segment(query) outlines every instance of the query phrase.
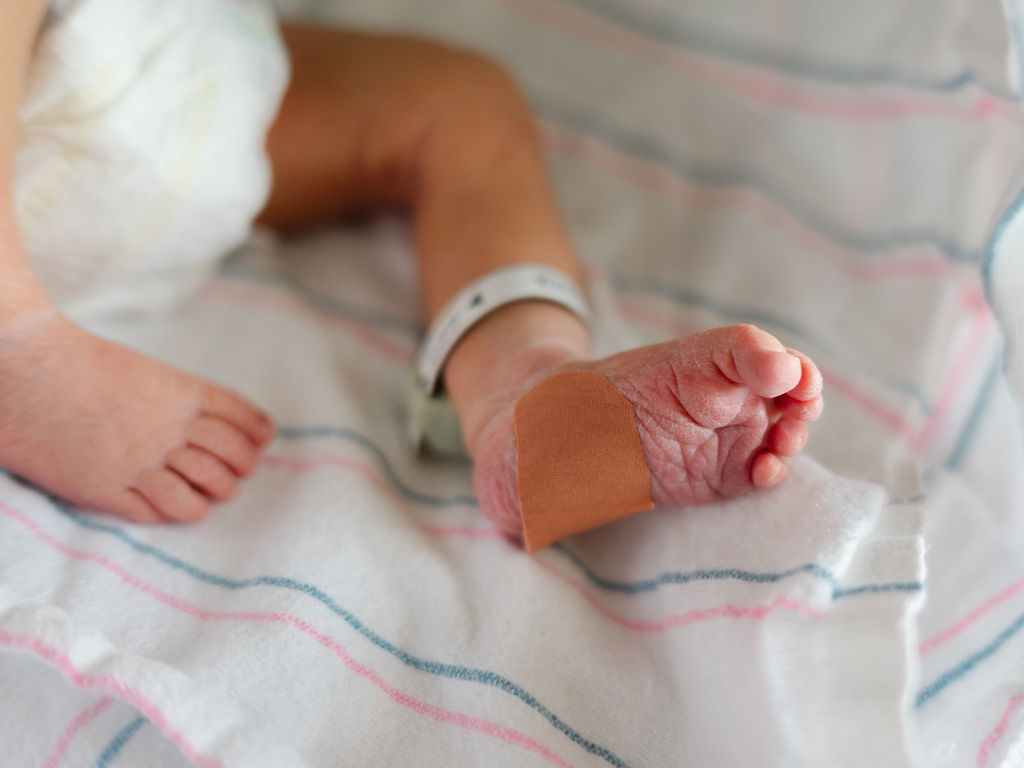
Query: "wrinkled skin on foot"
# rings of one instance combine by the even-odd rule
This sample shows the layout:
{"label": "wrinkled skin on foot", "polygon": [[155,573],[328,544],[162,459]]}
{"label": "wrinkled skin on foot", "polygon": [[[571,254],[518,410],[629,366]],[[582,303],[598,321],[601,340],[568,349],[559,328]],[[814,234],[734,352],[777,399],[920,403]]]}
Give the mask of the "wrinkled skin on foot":
{"label": "wrinkled skin on foot", "polygon": [[[651,472],[651,498],[657,506],[678,506],[704,503],[778,485],[786,474],[785,458],[798,454],[807,443],[809,422],[820,417],[822,380],[818,369],[804,355],[787,349],[772,336],[754,326],[744,325],[715,329],[671,342],[628,351],[595,362],[565,364],[545,374],[551,375],[568,370],[589,370],[607,377],[633,406],[644,455]],[[514,534],[522,530],[516,490],[516,449],[514,439],[514,399],[496,410],[473,446],[476,463],[474,482],[483,511],[502,529]],[[519,397],[538,382],[533,378]]]}
{"label": "wrinkled skin on foot", "polygon": [[79,507],[114,514],[136,522],[197,521],[208,513],[211,503],[233,497],[240,479],[251,472],[260,448],[271,439],[274,429],[270,419],[235,394],[85,332],[55,312],[45,312],[35,321],[21,323],[17,331],[0,334],[0,465]]}

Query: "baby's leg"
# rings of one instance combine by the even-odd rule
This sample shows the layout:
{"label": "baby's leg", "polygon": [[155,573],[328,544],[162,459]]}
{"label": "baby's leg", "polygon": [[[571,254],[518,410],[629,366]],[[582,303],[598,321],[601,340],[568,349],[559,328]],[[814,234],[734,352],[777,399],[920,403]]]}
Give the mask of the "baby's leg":
{"label": "baby's leg", "polygon": [[[579,271],[546,177],[542,148],[523,98],[503,73],[480,57],[412,39],[385,38],[297,26],[284,30],[293,58],[293,81],[268,142],[277,181],[263,220],[284,228],[326,219],[350,210],[383,203],[409,207],[413,216],[422,293],[428,318],[432,319],[458,290],[487,271],[521,262],[544,263],[578,277]],[[782,458],[801,451],[807,435],[805,423],[820,412],[820,376],[810,361],[783,348],[772,336],[749,326],[723,329],[593,362],[586,330],[572,313],[554,304],[521,301],[489,314],[456,346],[443,372],[446,388],[454,401],[475,466],[475,482],[484,511],[511,532],[520,530],[520,512],[517,487],[516,403],[537,385],[562,371],[589,371],[606,378],[631,405],[650,478],[650,497],[659,505],[701,502],[776,484],[786,471]],[[589,439],[601,440],[599,427]]]}
{"label": "baby's leg", "polygon": [[258,447],[272,436],[270,420],[239,398],[218,387],[173,370],[126,349],[91,336],[63,318],[33,274],[19,241],[10,192],[17,109],[29,54],[46,3],[41,0],[0,0],[0,141],[0,465],[75,504],[145,522],[200,519],[213,501],[231,497],[239,478],[251,469]]}

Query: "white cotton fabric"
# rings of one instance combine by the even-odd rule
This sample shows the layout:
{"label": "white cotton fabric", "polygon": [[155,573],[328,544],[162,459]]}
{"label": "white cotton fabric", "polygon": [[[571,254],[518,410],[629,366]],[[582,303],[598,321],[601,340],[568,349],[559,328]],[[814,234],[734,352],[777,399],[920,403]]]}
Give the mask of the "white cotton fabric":
{"label": "white cotton fabric", "polygon": [[[1024,404],[1024,210],[1024,195],[1013,202],[993,241],[986,272],[987,282],[994,307],[1000,319],[1007,337],[1007,373],[1019,405]],[[1021,410],[1021,427],[1024,432],[1024,406]]]}
{"label": "white cotton fabric", "polygon": [[266,5],[248,0],[81,0],[54,7],[37,43],[20,114],[19,138],[15,162],[15,207],[23,241],[35,269],[59,304],[75,317],[120,311],[161,311],[194,291],[218,260],[243,241],[269,190],[269,168],[263,147],[266,131],[275,112],[287,77],[286,60],[273,18]]}

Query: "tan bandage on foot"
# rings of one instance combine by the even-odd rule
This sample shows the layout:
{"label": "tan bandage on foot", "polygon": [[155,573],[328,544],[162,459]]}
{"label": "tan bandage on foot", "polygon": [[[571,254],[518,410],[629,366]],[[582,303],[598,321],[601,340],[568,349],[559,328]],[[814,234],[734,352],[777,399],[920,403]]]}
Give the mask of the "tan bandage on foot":
{"label": "tan bandage on foot", "polygon": [[542,381],[517,402],[514,418],[518,465],[518,496],[526,551],[534,551],[569,535],[589,530],[629,515],[651,509],[650,476],[635,421],[633,406],[607,378],[595,373],[582,371],[558,374]]}

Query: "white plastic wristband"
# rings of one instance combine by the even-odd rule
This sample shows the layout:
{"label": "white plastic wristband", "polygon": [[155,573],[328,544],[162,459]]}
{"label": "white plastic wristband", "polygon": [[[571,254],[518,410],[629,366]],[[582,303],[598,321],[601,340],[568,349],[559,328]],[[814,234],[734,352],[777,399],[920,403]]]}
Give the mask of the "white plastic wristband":
{"label": "white plastic wristband", "polygon": [[460,291],[446,306],[431,325],[421,346],[416,366],[418,386],[429,396],[435,394],[442,369],[449,355],[459,341],[477,322],[501,306],[523,300],[545,300],[565,307],[588,323],[589,313],[585,300],[570,277],[560,270],[536,264],[519,264],[489,272]]}

